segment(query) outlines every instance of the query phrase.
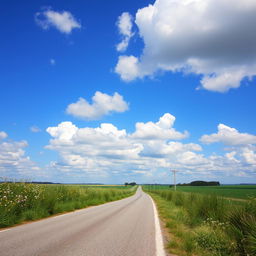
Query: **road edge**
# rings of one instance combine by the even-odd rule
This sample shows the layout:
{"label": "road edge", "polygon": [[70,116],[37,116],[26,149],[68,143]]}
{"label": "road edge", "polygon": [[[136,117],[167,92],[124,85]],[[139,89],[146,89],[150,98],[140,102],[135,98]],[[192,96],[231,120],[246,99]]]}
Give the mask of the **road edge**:
{"label": "road edge", "polygon": [[156,251],[156,256],[166,256],[166,254],[164,248],[163,237],[160,224],[158,212],[154,201],[150,195],[150,198],[152,202],[154,215],[155,225],[155,233]]}

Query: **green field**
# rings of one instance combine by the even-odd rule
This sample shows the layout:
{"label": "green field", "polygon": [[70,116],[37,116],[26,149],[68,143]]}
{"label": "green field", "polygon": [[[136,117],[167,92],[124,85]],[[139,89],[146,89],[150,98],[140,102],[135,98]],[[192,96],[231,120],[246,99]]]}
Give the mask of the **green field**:
{"label": "green field", "polygon": [[[132,186],[118,185],[75,185],[76,186],[84,187],[93,188],[99,188],[114,189],[112,188],[118,189],[122,189],[120,190],[124,189],[124,190],[128,188],[132,188]],[[70,186],[74,186],[74,185],[70,185]]]}
{"label": "green field", "polygon": [[[177,191],[186,192],[191,192],[205,194],[209,194],[226,197],[231,198],[246,199],[255,198],[256,196],[256,185],[222,185],[220,186],[177,186]],[[165,189],[174,190],[174,188],[169,188],[168,186],[154,185],[150,185],[151,188],[158,189],[158,190]]]}
{"label": "green field", "polygon": [[121,199],[135,193],[135,187],[126,186],[97,186],[75,185],[60,185],[50,184],[46,185],[40,184],[18,183],[7,183],[0,183],[0,228],[14,225],[25,221],[34,220],[50,216],[54,214],[61,213],[83,208],[94,205],[98,205],[107,202]]}

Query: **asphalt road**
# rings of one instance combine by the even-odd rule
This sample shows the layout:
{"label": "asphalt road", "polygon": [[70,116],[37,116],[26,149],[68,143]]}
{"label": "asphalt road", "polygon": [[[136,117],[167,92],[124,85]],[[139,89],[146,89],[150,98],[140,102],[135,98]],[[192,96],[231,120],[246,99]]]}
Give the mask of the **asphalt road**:
{"label": "asphalt road", "polygon": [[[0,256],[34,256],[38,255],[43,256],[143,256],[160,256],[164,255],[159,246],[162,246],[156,224],[158,220],[155,216],[153,203],[151,198],[146,194],[139,187],[135,195],[125,199],[69,213],[22,225],[5,230],[0,231]],[[158,237],[155,236],[158,232]]]}

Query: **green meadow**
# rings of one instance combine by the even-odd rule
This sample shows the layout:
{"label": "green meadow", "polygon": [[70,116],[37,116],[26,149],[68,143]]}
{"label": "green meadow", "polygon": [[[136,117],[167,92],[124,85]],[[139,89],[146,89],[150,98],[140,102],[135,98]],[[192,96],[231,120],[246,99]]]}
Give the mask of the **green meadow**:
{"label": "green meadow", "polygon": [[75,185],[61,185],[49,184],[45,185],[41,184],[19,183],[0,183],[0,228],[7,227],[27,221],[34,220],[50,216],[55,214],[67,212],[83,208],[94,205],[97,205],[131,196],[135,191],[135,187],[126,186],[97,186]]}
{"label": "green meadow", "polygon": [[[190,192],[204,194],[208,194],[225,197],[232,198],[245,199],[249,199],[253,197],[256,197],[256,185],[222,185],[220,186],[178,186],[176,187],[177,191],[186,192]],[[174,187],[169,188],[168,186],[154,185],[149,185],[150,187],[155,189],[158,190],[174,190]]]}

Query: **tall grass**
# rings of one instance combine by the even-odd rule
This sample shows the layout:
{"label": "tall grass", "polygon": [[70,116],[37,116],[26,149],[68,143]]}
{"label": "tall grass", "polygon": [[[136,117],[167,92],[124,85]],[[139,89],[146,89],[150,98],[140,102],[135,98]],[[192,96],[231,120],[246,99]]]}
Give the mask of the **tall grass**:
{"label": "tall grass", "polygon": [[[175,220],[184,224],[191,233],[189,239],[186,237],[183,242],[190,246],[189,250],[193,252],[192,248],[194,244],[194,251],[198,252],[198,255],[204,255],[204,253],[200,254],[200,250],[208,252],[210,256],[215,255],[223,256],[234,255],[249,256],[256,255],[256,198],[252,199],[247,202],[233,202],[215,195],[204,195],[200,194],[165,190],[159,190],[148,187],[143,187],[144,190],[163,199],[168,205],[168,202],[174,206],[172,211],[178,211],[179,213],[179,217],[173,214],[172,215]],[[176,209],[181,209],[180,212]]]}
{"label": "tall grass", "polygon": [[53,214],[71,211],[77,209],[83,208],[88,206],[101,204],[107,202],[117,200],[132,195],[135,190],[131,190],[131,188],[122,189],[116,188],[106,188],[102,187],[94,188],[96,187],[91,188],[88,186],[81,186],[73,185],[75,186],[57,185],[41,185],[25,183],[0,183],[0,227],[5,227],[26,221],[38,219],[49,216]]}

